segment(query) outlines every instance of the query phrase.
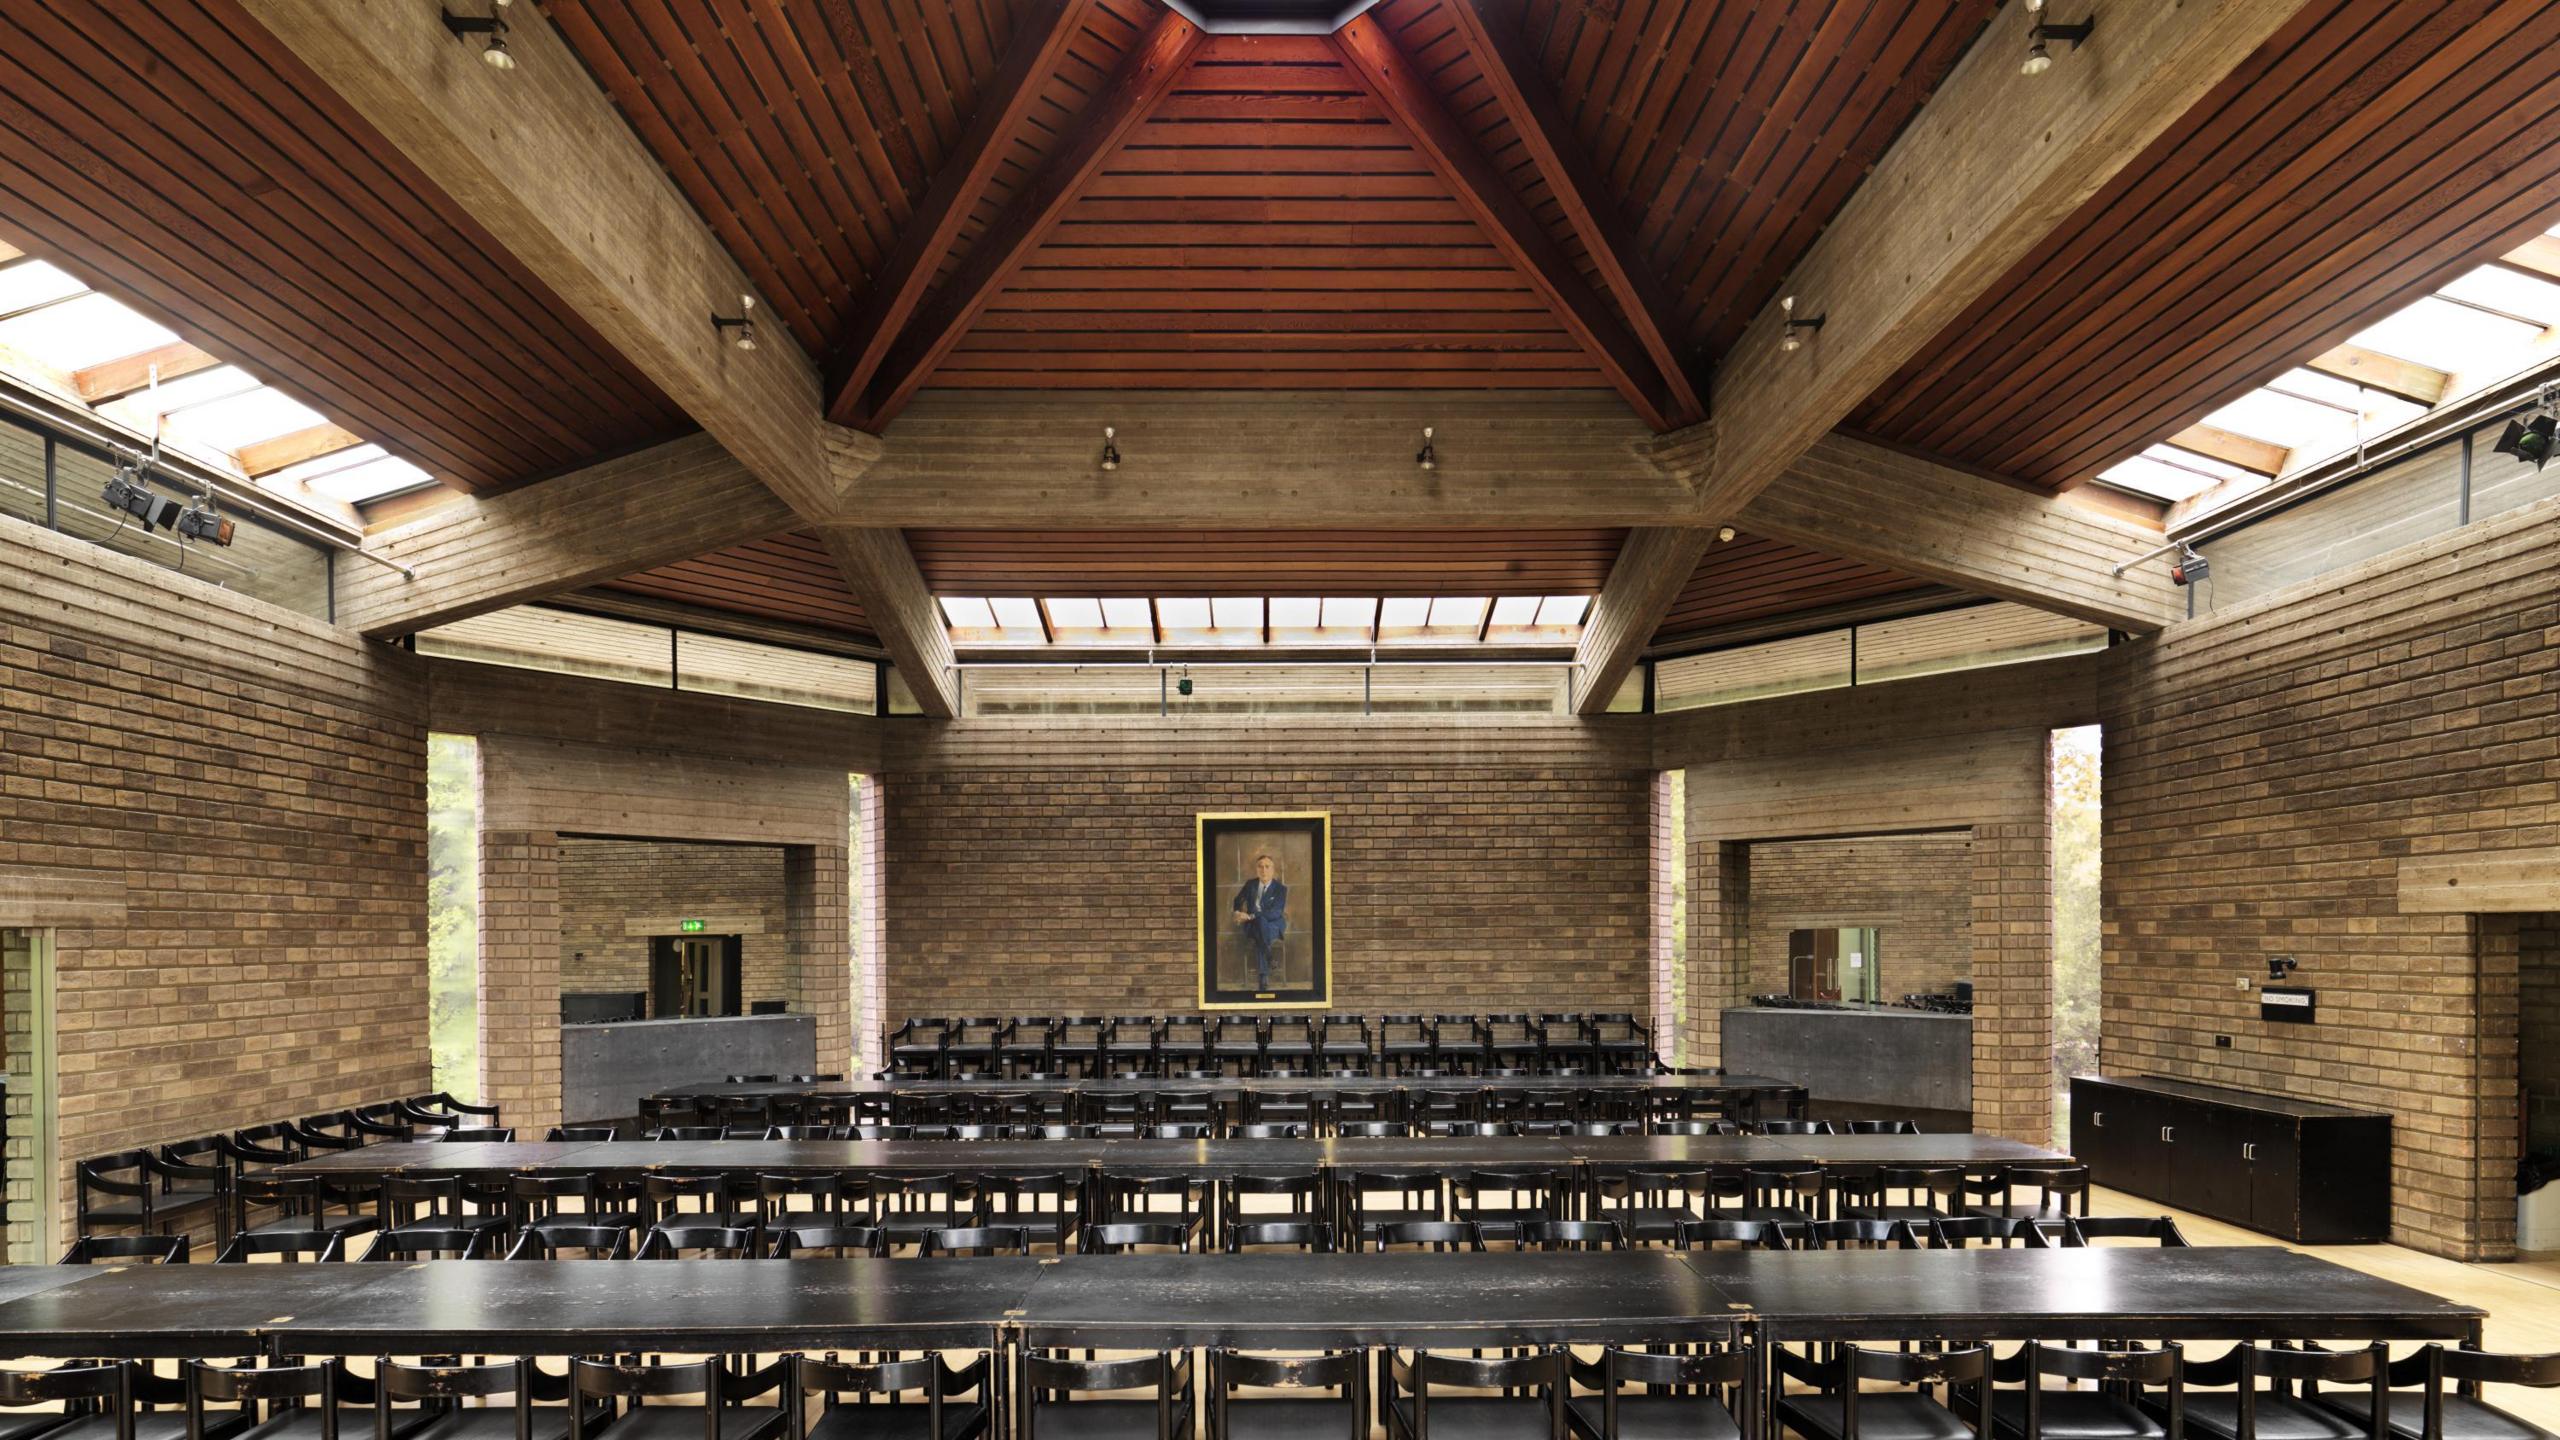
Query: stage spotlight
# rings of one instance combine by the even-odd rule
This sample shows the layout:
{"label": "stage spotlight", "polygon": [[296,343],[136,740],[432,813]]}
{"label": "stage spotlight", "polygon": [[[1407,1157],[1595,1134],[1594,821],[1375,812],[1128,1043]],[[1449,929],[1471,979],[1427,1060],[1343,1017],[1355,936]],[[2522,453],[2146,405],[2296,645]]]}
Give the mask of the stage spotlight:
{"label": "stage spotlight", "polygon": [[2185,586],[2210,578],[2210,564],[2208,559],[2190,545],[2181,545],[2179,559],[2173,563],[2170,574],[2174,585]]}
{"label": "stage spotlight", "polygon": [[2560,431],[2560,416],[2546,408],[2524,420],[2509,420],[2493,451],[2531,463],[2539,472],[2553,455],[2556,431]]}
{"label": "stage spotlight", "polygon": [[1100,468],[1107,472],[1116,470],[1121,462],[1121,455],[1116,444],[1116,427],[1107,425],[1103,429],[1103,445],[1100,460]]}
{"label": "stage spotlight", "polygon": [[139,466],[129,461],[120,466],[105,484],[102,498],[107,509],[138,521],[146,532],[178,526],[181,511],[179,503],[150,489]]}
{"label": "stage spotlight", "polygon": [[1422,445],[1416,456],[1416,462],[1419,468],[1426,470],[1436,469],[1436,456],[1433,427],[1425,426],[1422,430]]}
{"label": "stage spotlight", "polygon": [[220,514],[213,493],[209,490],[197,497],[178,517],[175,525],[176,533],[184,539],[208,540],[217,545],[227,547],[232,543],[235,528],[232,520]]}

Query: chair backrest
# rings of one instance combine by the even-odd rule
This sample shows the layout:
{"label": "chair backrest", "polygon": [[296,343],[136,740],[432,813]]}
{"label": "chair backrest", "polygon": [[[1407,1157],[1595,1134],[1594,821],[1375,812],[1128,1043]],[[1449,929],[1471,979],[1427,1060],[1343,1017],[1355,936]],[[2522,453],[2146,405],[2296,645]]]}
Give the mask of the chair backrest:
{"label": "chair backrest", "polygon": [[257,1367],[215,1365],[194,1359],[184,1363],[190,1435],[203,1430],[203,1406],[207,1402],[224,1405],[254,1403],[273,1408],[296,1407],[317,1399],[324,1436],[336,1427],[335,1399],[342,1368],[338,1362]]}
{"label": "chair backrest", "polygon": [[1785,1227],[1777,1221],[1711,1218],[1681,1222],[1675,1241],[1676,1248],[1703,1249],[1722,1243],[1762,1249],[1783,1250],[1792,1248]]}
{"label": "chair backrest", "polygon": [[[1409,1361],[1390,1349],[1385,1369],[1391,1398],[1400,1391],[1412,1397],[1412,1432],[1418,1440],[1428,1440],[1430,1429],[1430,1392],[1435,1386],[1522,1392],[1544,1392],[1534,1398],[1546,1408],[1550,1440],[1562,1440],[1566,1433],[1566,1395],[1571,1353],[1559,1349],[1498,1358],[1455,1356],[1417,1349]],[[1533,1403],[1526,1396],[1517,1404]]]}
{"label": "chair backrest", "polygon": [[474,1227],[433,1227],[410,1225],[396,1231],[389,1231],[376,1235],[361,1258],[364,1263],[443,1258],[474,1260],[486,1258],[493,1234],[489,1229]]}
{"label": "chair backrest", "polygon": [[633,1228],[625,1223],[583,1225],[551,1225],[523,1230],[503,1256],[507,1260],[560,1260],[577,1258],[576,1252],[583,1252],[590,1259],[622,1260],[632,1258]]}
{"label": "chair backrest", "polygon": [[513,1127],[480,1127],[456,1126],[446,1130],[441,1138],[445,1141],[459,1143],[511,1143],[516,1139]]}
{"label": "chair backrest", "polygon": [[577,1126],[553,1126],[546,1133],[546,1140],[552,1142],[585,1143],[609,1143],[617,1140],[618,1128],[612,1125],[581,1125]]}
{"label": "chair backrest", "polygon": [[1016,1407],[1023,1440],[1037,1440],[1042,1412],[1060,1405],[1075,1405],[1069,1395],[1153,1390],[1157,1413],[1157,1440],[1187,1440],[1194,1417],[1187,1412],[1193,1387],[1191,1354],[1156,1353],[1112,1360],[1080,1360],[1025,1350],[1015,1372],[1022,1402]]}
{"label": "chair backrest", "polygon": [[[2446,1381],[2468,1384],[2502,1384],[2538,1388],[2560,1387],[2560,1353],[2542,1354],[2500,1353],[2437,1345],[2428,1347],[2429,1370],[2433,1380],[2430,1390],[2440,1394]],[[2440,1424],[2425,1433],[2441,1434]]]}
{"label": "chair backrest", "polygon": [[1814,1120],[1780,1119],[1767,1119],[1759,1122],[1758,1127],[1762,1134],[1776,1136],[1824,1136],[1832,1133],[1830,1122]]}
{"label": "chair backrest", "polygon": [[1931,1217],[1925,1224],[1928,1249],[1962,1249],[1976,1243],[2007,1248],[2017,1244],[2029,1248],[2052,1248],[2039,1227],[2030,1219],[1976,1215]]}
{"label": "chair backrest", "polygon": [[946,1227],[925,1231],[920,1241],[918,1254],[927,1257],[987,1257],[1001,1255],[1029,1255],[1028,1231],[1020,1226],[994,1225],[990,1226]]}
{"label": "chair backrest", "polygon": [[1411,1127],[1407,1122],[1396,1120],[1373,1120],[1369,1121],[1351,1121],[1340,1124],[1336,1133],[1340,1136],[1370,1138],[1403,1138],[1411,1135]]}
{"label": "chair backrest", "polygon": [[1545,1219],[1524,1222],[1519,1229],[1521,1247],[1552,1251],[1565,1250],[1614,1250],[1627,1248],[1626,1237],[1621,1227],[1611,1219],[1585,1220]]}
{"label": "chair backrest", "polygon": [[1385,1223],[1378,1227],[1374,1249],[1381,1253],[1404,1247],[1442,1252],[1457,1251],[1484,1251],[1486,1247],[1480,1227],[1471,1220],[1410,1220]]}
{"label": "chair backrest", "polygon": [[281,1261],[333,1262],[343,1260],[344,1232],[332,1229],[254,1231],[236,1234],[216,1253],[215,1264],[247,1264],[260,1257],[272,1257]]}
{"label": "chair backrest", "polygon": [[1257,1250],[1295,1250],[1310,1253],[1332,1253],[1335,1249],[1332,1225],[1321,1221],[1264,1221],[1238,1220],[1224,1226],[1224,1248],[1228,1254]]}
{"label": "chair backrest", "polygon": [[1909,1221],[1884,1219],[1830,1219],[1811,1222],[1803,1228],[1806,1248],[1831,1249],[1883,1248],[1919,1249],[1917,1233]]}
{"label": "chair backrest", "polygon": [[2089,1241],[2103,1239],[2126,1239],[2151,1241],[2164,1248],[2182,1248],[2189,1244],[2170,1217],[2105,1216],[2074,1216],[2065,1225],[2063,1243],[2066,1248],[2085,1246]]}
{"label": "chair backrest", "polygon": [[660,1222],[647,1230],[634,1254],[634,1259],[717,1258],[751,1258],[757,1248],[758,1228],[751,1226]]}
{"label": "chair backrest", "polygon": [[1292,1417],[1303,1415],[1308,1402],[1293,1392],[1335,1390],[1343,1407],[1339,1440],[1365,1440],[1369,1434],[1368,1351],[1356,1348],[1312,1356],[1261,1356],[1215,1347],[1209,1353],[1211,1415],[1207,1433],[1217,1437],[1235,1434],[1228,1407],[1235,1392],[1243,1386],[1291,1392]]}
{"label": "chair backrest", "polygon": [[[510,1397],[525,1407],[541,1395],[553,1377],[540,1374],[531,1358],[480,1364],[407,1364],[384,1358],[376,1360],[374,1379],[378,1411],[389,1411],[397,1401],[425,1402]],[[559,1389],[565,1393],[565,1381],[555,1381]]]}
{"label": "chair backrest", "polygon": [[67,1411],[77,1408],[79,1402],[94,1402],[99,1410],[114,1417],[113,1432],[117,1440],[132,1440],[133,1393],[136,1373],[134,1365],[122,1361],[87,1365],[67,1365],[46,1369],[0,1370],[0,1407],[17,1408],[61,1403]]}
{"label": "chair backrest", "polygon": [[1851,1135],[1915,1135],[1920,1133],[1916,1122],[1908,1120],[1849,1120],[1835,1123],[1835,1127],[1839,1133]]}
{"label": "chair backrest", "polygon": [[841,1258],[855,1254],[874,1257],[887,1256],[887,1232],[875,1226],[845,1223],[791,1223],[767,1226],[766,1232],[771,1239],[771,1258]]}
{"label": "chair backrest", "polygon": [[[1986,1433],[1991,1356],[1988,1346],[1953,1346],[1933,1351],[1884,1350],[1844,1343],[1832,1369],[1843,1401],[1842,1440],[1859,1440],[1862,1399],[1867,1398],[1862,1382],[1873,1381],[1904,1386],[1946,1385],[1953,1395],[1971,1397],[1959,1415],[1969,1411],[1976,1440]],[[1792,1353],[1780,1347],[1777,1353],[1782,1374],[1791,1369]]]}
{"label": "chair backrest", "polygon": [[1081,1253],[1097,1255],[1126,1254],[1145,1248],[1158,1248],[1187,1254],[1191,1248],[1192,1226],[1167,1220],[1089,1224],[1082,1228],[1079,1242]]}
{"label": "chair backrest", "polygon": [[170,1264],[188,1262],[191,1257],[191,1242],[188,1236],[163,1234],[122,1234],[118,1235],[91,1235],[78,1237],[57,1263],[86,1265],[105,1262]]}

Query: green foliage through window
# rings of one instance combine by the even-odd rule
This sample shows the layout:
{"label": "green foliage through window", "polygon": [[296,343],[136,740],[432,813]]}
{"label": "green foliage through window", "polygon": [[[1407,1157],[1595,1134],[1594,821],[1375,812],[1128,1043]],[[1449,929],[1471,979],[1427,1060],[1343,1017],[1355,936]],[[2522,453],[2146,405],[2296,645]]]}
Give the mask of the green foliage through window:
{"label": "green foliage through window", "polygon": [[467,1099],[478,1100],[477,987],[476,951],[478,910],[477,877],[479,762],[476,740],[471,736],[431,735],[428,742],[429,981],[432,1082],[439,1089]]}

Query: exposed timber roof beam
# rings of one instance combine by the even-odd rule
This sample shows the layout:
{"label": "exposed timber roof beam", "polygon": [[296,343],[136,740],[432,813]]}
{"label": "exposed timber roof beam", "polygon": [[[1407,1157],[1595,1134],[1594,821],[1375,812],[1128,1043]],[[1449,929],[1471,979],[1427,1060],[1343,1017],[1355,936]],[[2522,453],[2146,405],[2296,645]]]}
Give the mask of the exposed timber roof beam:
{"label": "exposed timber roof beam", "polygon": [[1205,34],[1189,21],[1168,9],[1132,47],[1113,76],[1099,88],[1038,173],[1017,189],[1006,209],[982,233],[952,274],[914,314],[856,401],[840,396],[833,410],[844,422],[875,432],[894,419],[984,309],[1053,230],[1074,198],[1181,75]]}
{"label": "exposed timber roof beam", "polygon": [[2307,0],[2219,0],[2108,7],[2087,42],[2039,76],[2020,73],[2026,44],[2019,7],[2006,7],[1887,152],[1780,288],[1797,299],[1797,317],[1826,319],[1795,353],[1783,350],[1784,316],[1774,298],[1721,361],[1713,403],[1723,422],[1704,505],[1711,517],[1731,517],[1770,484],[2051,233],[2303,8]]}
{"label": "exposed timber roof beam", "polygon": [[2447,372],[2359,345],[2341,344],[2305,362],[2306,369],[2430,408],[2440,404],[2451,388],[2452,378]]}
{"label": "exposed timber roof beam", "polygon": [[1646,262],[1614,199],[1597,181],[1601,172],[1589,160],[1556,101],[1520,28],[1514,7],[1481,0],[1454,0],[1442,11],[1478,59],[1479,68],[1500,112],[1509,121],[1532,165],[1571,226],[1635,338],[1664,379],[1668,403],[1678,423],[1691,423],[1706,416],[1706,383],[1697,370],[1694,349],[1681,339],[1669,298]]}
{"label": "exposed timber roof beam", "polygon": [[823,533],[826,547],[866,601],[865,615],[926,716],[949,719],[957,714],[959,700],[951,639],[902,532],[892,528],[831,528]]}
{"label": "exposed timber roof beam", "polygon": [[1545,228],[1455,118],[1374,15],[1361,15],[1335,33],[1331,42],[1347,66],[1444,181],[1493,244],[1540,295],[1646,423],[1659,432],[1696,422],[1700,413],[1674,403],[1662,371],[1599,294],[1581,276]]}
{"label": "exposed timber roof beam", "polygon": [[1856,437],[1836,433],[1821,440],[1746,508],[1735,523],[1750,533],[1889,568],[1928,580],[2130,632],[2153,632],[2186,613],[2164,565],[2138,566],[2118,577],[2113,569],[2160,544],[2159,531],[2105,517],[2081,506]]}
{"label": "exposed timber roof beam", "polygon": [[867,285],[846,352],[830,382],[829,419],[850,425],[862,417],[864,394],[949,256],[970,213],[1004,160],[1005,152],[1084,22],[1092,0],[1037,0],[1020,11],[1002,66],[991,79],[962,139],[937,171],[922,202],[899,231],[894,249]]}
{"label": "exposed timber roof beam", "polygon": [[1701,528],[1639,527],[1631,530],[1586,620],[1576,651],[1572,696],[1574,713],[1587,715],[1605,712],[1670,608],[1693,575],[1714,538],[1714,531]]}
{"label": "exposed timber roof beam", "polygon": [[2288,447],[2247,435],[2206,424],[2198,423],[2166,438],[2164,442],[2169,447],[2272,478],[2282,474],[2289,467],[2291,452]]}

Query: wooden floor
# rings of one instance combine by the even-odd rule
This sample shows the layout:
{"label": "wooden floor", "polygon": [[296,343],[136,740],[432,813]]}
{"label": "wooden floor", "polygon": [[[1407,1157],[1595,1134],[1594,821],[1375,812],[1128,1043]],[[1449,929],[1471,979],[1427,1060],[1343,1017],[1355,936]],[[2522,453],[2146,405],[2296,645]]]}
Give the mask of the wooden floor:
{"label": "wooden floor", "polygon": [[[2321,1258],[2452,1299],[2484,1307],[2491,1315],[2485,1342],[2492,1350],[2539,1353],[2560,1352],[2560,1264],[2548,1260],[2511,1264],[2472,1264],[2441,1258],[2396,1245],[2371,1246],[2287,1246]],[[2092,1209],[2097,1214],[2173,1215],[2186,1239],[2198,1246],[2283,1245],[2278,1239],[2104,1189],[2093,1192]],[[2488,1398],[2548,1430],[2560,1431],[2560,1392],[2497,1386]],[[2216,1346],[2200,1353],[2219,1353]]]}

